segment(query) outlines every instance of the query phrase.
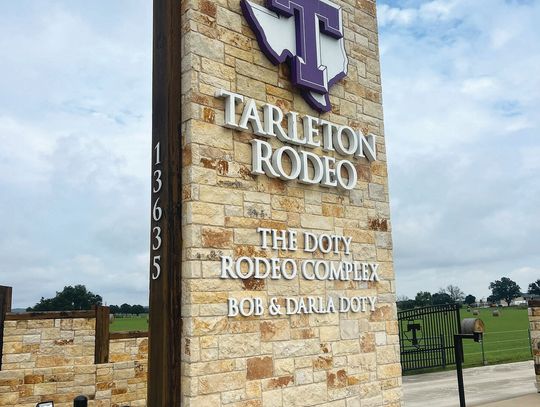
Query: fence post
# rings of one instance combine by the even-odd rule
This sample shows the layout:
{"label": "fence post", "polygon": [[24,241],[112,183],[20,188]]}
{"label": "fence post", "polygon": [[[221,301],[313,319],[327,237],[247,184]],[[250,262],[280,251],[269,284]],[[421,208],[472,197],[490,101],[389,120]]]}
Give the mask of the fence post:
{"label": "fence post", "polygon": [[103,306],[96,306],[96,318],[95,341],[95,364],[99,364],[108,363],[109,357],[109,344],[110,340],[109,336],[110,334],[109,330],[110,322],[110,311],[109,307]]}
{"label": "fence post", "polygon": [[442,361],[442,366],[445,370],[446,368],[446,354],[447,350],[445,345],[444,334],[441,334],[440,337],[441,341]]}
{"label": "fence post", "polygon": [[11,312],[12,298],[12,287],[0,286],[0,371],[2,368],[3,348],[4,328],[4,324],[6,317],[6,313]]}

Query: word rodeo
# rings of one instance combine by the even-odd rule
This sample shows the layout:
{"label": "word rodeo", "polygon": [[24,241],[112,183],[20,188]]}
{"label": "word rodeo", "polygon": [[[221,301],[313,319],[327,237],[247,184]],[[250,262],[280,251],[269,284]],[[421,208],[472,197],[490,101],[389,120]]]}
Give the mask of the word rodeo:
{"label": "word rodeo", "polygon": [[221,271],[220,278],[224,279],[228,278],[245,280],[250,279],[265,279],[269,278],[275,280],[281,279],[292,280],[298,276],[299,268],[302,277],[306,280],[317,280],[322,281],[326,280],[355,281],[379,281],[378,270],[380,264],[351,261],[341,261],[337,262],[326,260],[313,260],[313,259],[298,261],[290,258],[283,259],[277,258],[250,257],[244,256],[235,260],[230,256],[221,256]]}
{"label": "word rodeo", "polygon": [[[356,167],[350,159],[340,159],[327,155],[320,156],[301,148],[320,149],[325,152],[353,158],[366,158],[370,161],[376,161],[376,136],[372,134],[366,136],[348,126],[338,125],[325,120],[307,115],[300,118],[297,112],[284,113],[279,107],[267,103],[262,106],[262,118],[259,112],[255,100],[249,99],[244,103],[244,96],[221,89],[216,92],[216,97],[225,99],[225,109],[224,126],[238,131],[249,131],[249,124],[255,135],[270,139],[276,139],[287,144],[274,150],[269,142],[258,139],[252,140],[252,174],[265,175],[272,178],[278,178],[288,181],[296,180],[304,184],[319,184],[325,187],[338,187],[348,190],[354,189],[358,179]],[[238,122],[236,116],[236,104],[245,103]],[[303,134],[299,135],[299,127],[303,129]]]}
{"label": "word rodeo", "polygon": [[[333,261],[322,259],[305,259],[298,261],[290,258],[242,257],[235,259],[230,256],[221,256],[221,273],[220,278],[243,279],[280,279],[291,280],[296,278],[299,274],[306,280],[374,281],[379,282],[378,269],[380,264],[344,260],[338,261]],[[324,254],[332,253],[338,254],[342,248],[345,255],[350,255],[352,237],[324,234],[317,235],[313,233],[304,231],[300,236],[303,241],[303,251],[307,253],[318,251]],[[261,246],[264,250],[270,247],[274,250],[295,251],[299,248],[298,232],[294,230],[279,230],[259,227],[257,231],[261,238]]]}

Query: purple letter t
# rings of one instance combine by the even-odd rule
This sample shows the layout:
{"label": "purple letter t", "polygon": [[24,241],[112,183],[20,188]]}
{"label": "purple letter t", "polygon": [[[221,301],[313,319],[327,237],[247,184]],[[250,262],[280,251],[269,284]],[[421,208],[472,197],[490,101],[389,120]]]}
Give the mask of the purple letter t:
{"label": "purple letter t", "polygon": [[268,0],[268,8],[279,14],[289,17],[295,16],[297,54],[292,63],[293,83],[319,93],[328,93],[328,85],[324,70],[319,64],[319,32],[338,39],[342,38],[340,9],[322,0]]}

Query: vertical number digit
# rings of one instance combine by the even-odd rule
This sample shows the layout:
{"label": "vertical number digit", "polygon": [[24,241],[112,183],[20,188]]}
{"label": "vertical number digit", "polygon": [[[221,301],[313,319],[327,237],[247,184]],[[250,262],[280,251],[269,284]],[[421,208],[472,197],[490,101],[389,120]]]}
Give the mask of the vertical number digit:
{"label": "vertical number digit", "polygon": [[161,178],[162,172],[161,170],[155,170],[154,172],[154,176],[156,177],[155,181],[156,183],[155,187],[153,189],[153,193],[159,193],[162,187],[162,182]]}
{"label": "vertical number digit", "polygon": [[155,233],[154,239],[156,239],[156,242],[152,245],[152,249],[155,250],[159,250],[161,246],[162,242],[161,235],[161,228],[158,226],[157,226],[153,228],[153,233]]}
{"label": "vertical number digit", "polygon": [[155,147],[156,153],[156,158],[155,165],[157,165],[161,164],[160,146],[160,142],[159,141]]}
{"label": "vertical number digit", "polygon": [[153,259],[153,266],[155,267],[155,271],[152,274],[152,279],[155,280],[159,278],[161,272],[161,268],[159,262],[161,258],[161,256],[154,256]]}
{"label": "vertical number digit", "polygon": [[162,210],[159,206],[158,204],[160,200],[160,198],[157,198],[154,204],[152,214],[153,212],[153,219],[156,223],[157,222],[161,219],[162,215]]}

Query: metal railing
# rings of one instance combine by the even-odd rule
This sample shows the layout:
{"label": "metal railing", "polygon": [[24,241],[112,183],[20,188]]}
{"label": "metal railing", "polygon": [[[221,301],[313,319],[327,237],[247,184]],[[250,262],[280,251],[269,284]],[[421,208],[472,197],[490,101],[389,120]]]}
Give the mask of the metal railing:
{"label": "metal railing", "polygon": [[456,304],[446,304],[442,305],[431,306],[398,312],[401,361],[403,372],[447,366],[455,364],[454,347],[454,335],[460,333],[460,307]]}

